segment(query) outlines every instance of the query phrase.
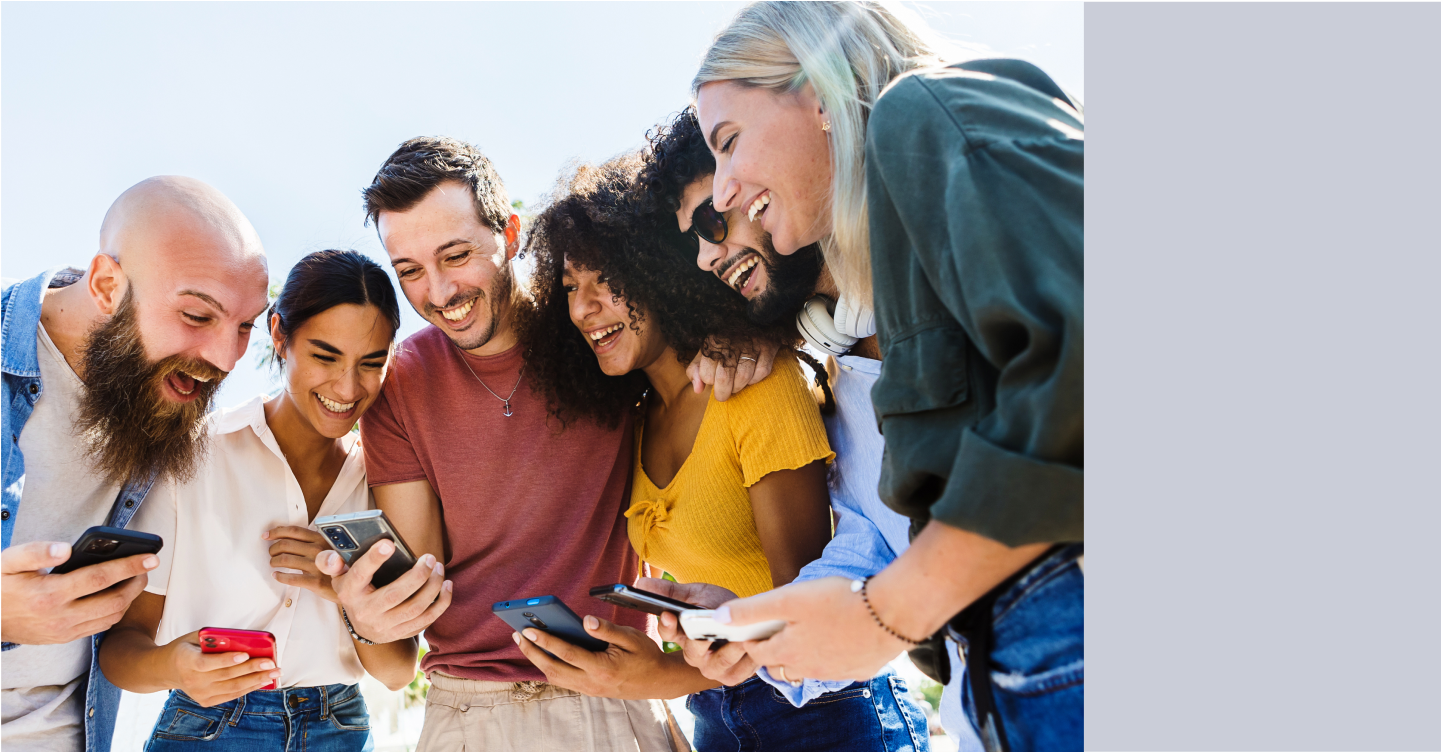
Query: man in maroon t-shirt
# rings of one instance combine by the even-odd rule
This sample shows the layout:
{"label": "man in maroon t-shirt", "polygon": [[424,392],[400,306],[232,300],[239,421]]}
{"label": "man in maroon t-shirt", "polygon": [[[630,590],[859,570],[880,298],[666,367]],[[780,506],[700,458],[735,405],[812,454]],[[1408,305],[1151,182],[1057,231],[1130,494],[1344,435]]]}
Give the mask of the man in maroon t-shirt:
{"label": "man in maroon t-shirt", "polygon": [[[612,686],[593,688],[597,698],[553,685],[518,649],[511,628],[490,613],[494,602],[553,594],[586,618],[588,630],[619,654],[647,639],[644,614],[612,606],[587,595],[592,586],[636,581],[638,562],[625,533],[633,432],[628,420],[614,430],[580,421],[562,429],[527,385],[513,314],[528,301],[519,294],[510,263],[518,248],[518,222],[499,177],[487,159],[470,144],[446,138],[416,138],[392,154],[364,193],[368,218],[374,220],[406,297],[430,325],[398,346],[381,394],[360,423],[368,476],[377,503],[421,560],[412,571],[381,590],[369,586],[370,576],[393,550],[384,541],[344,573],[337,556],[320,554],[317,564],[331,576],[354,638],[382,643],[424,632],[430,648],[421,665],[432,680],[419,750],[518,749],[670,750],[685,742],[671,736],[664,705],[648,697],[675,697],[697,689],[694,672],[672,670],[670,655],[650,668],[645,683],[616,678]],[[607,653],[586,653],[587,671],[604,674]]]}

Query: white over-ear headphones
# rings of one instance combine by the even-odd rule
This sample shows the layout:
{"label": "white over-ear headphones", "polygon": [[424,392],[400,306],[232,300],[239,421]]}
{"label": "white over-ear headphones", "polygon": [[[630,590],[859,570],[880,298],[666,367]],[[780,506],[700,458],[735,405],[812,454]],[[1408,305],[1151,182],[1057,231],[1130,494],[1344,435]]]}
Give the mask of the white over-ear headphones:
{"label": "white over-ear headphones", "polygon": [[835,327],[839,332],[862,340],[873,335],[877,332],[873,311],[869,306],[861,305],[855,305],[849,298],[842,296],[836,303],[834,314]]}
{"label": "white over-ear headphones", "polygon": [[817,349],[835,356],[845,355],[858,341],[875,333],[874,315],[870,308],[863,306],[852,306],[845,297],[835,304],[827,297],[818,295],[808,300],[797,316],[797,327],[808,344]]}

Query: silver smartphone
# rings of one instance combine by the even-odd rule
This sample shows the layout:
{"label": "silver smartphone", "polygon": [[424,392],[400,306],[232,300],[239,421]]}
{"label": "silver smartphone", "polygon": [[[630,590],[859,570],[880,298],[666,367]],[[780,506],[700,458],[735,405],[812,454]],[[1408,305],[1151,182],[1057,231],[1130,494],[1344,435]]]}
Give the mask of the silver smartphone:
{"label": "silver smartphone", "polygon": [[411,550],[381,510],[370,510],[356,513],[318,517],[314,522],[317,528],[327,539],[332,547],[345,561],[348,565],[352,565],[380,540],[390,540],[395,546],[395,550],[390,557],[372,576],[371,582],[377,589],[389,584],[413,568],[417,559]]}

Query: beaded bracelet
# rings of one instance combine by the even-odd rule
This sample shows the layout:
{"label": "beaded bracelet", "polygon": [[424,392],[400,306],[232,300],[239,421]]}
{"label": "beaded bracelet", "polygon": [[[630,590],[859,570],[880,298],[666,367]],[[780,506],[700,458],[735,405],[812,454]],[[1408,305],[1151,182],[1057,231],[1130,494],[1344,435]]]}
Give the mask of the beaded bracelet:
{"label": "beaded bracelet", "polygon": [[870,576],[863,579],[852,581],[850,588],[852,592],[859,592],[868,611],[877,625],[886,632],[897,639],[911,646],[918,646],[924,644],[924,640],[920,641],[912,640],[900,634],[882,622],[869,601],[866,589]]}
{"label": "beaded bracelet", "polygon": [[376,643],[359,635],[354,629],[343,606],[341,610],[344,623],[351,637],[358,642],[365,645],[376,645]]}

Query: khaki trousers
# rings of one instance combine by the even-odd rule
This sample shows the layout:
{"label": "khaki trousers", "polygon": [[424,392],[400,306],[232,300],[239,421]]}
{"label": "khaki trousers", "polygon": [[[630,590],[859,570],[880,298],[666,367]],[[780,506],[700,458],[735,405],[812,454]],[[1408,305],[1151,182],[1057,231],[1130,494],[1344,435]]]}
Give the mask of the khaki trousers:
{"label": "khaki trousers", "polygon": [[688,752],[689,747],[672,722],[665,704],[659,700],[622,700],[592,697],[549,684],[477,681],[450,676],[436,671],[431,674],[423,727],[416,752],[459,752],[543,750],[565,750],[569,752]]}

